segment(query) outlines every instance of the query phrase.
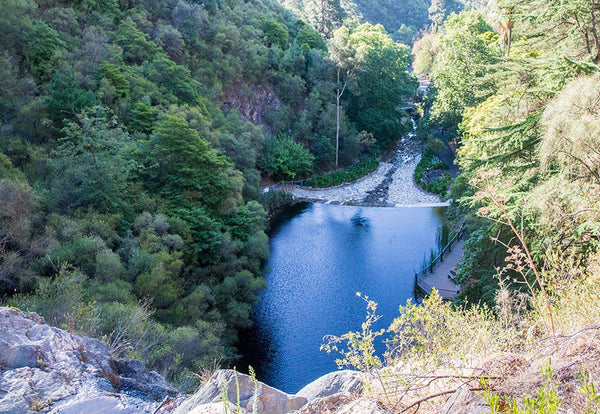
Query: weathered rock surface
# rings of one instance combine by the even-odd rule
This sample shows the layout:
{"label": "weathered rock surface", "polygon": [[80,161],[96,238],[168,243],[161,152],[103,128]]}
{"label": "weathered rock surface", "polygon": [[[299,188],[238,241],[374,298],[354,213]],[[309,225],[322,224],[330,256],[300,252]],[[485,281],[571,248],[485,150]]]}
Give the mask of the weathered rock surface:
{"label": "weathered rock surface", "polygon": [[[105,344],[96,339],[77,336],[60,329],[48,326],[38,314],[0,307],[0,410],[0,414],[22,414],[42,411],[57,414],[136,413],[211,414],[230,412],[241,414],[257,412],[263,414],[279,414],[297,412],[305,414],[320,413],[353,413],[376,414],[381,411],[375,402],[364,399],[357,399],[362,387],[361,373],[347,370],[330,373],[307,385],[297,395],[291,395],[259,382],[254,382],[250,376],[230,370],[219,370],[193,395],[187,398],[180,397],[163,406],[161,402],[178,394],[157,372],[147,372],[139,361],[126,359],[118,360],[112,358]],[[225,386],[226,402],[222,395]],[[238,400],[241,410],[237,409]]]}
{"label": "weathered rock surface", "polygon": [[[302,414],[317,413],[332,413],[344,410],[349,413],[359,408],[356,404],[356,399],[362,388],[362,376],[361,372],[346,370],[329,373],[309,384],[295,395],[290,395],[259,382],[255,384],[250,376],[230,370],[220,370],[215,372],[209,381],[204,385],[191,397],[186,400],[175,410],[173,414],[222,413],[224,407],[216,404],[223,401],[223,385],[226,389],[227,401],[237,405],[238,397],[243,412],[252,413],[255,406],[257,412],[263,414],[298,413]],[[365,413],[378,413],[372,409],[376,406],[362,399],[362,406],[367,407]],[[255,402],[255,386],[258,390],[258,396]]]}
{"label": "weathered rock surface", "polygon": [[360,398],[350,403],[345,405],[344,405],[335,413],[340,414],[387,414],[390,412],[380,406],[377,402],[369,399],[364,398]]}
{"label": "weathered rock surface", "polygon": [[188,413],[191,414],[224,414],[229,413],[242,414],[246,414],[247,412],[245,409],[241,408],[238,410],[237,406],[230,402],[219,402],[217,403],[210,403],[197,406]]}
{"label": "weathered rock surface", "polygon": [[353,403],[353,401],[357,399],[356,395],[340,393],[342,394],[335,394],[327,397],[319,398],[311,401],[295,413],[299,414],[331,414],[336,413],[345,406]]}
{"label": "weathered rock surface", "polygon": [[[227,400],[237,405],[238,398],[241,406],[248,412],[253,412],[253,406],[257,406],[257,413],[266,414],[282,414],[297,410],[307,403],[307,399],[304,397],[291,395],[278,390],[260,382],[254,383],[250,376],[231,370],[217,370],[208,382],[201,387],[196,393],[185,401],[175,410],[173,414],[193,414],[204,405],[222,401],[224,386],[226,390]],[[255,401],[255,386],[257,390],[257,401]]]}
{"label": "weathered rock surface", "polygon": [[486,414],[491,412],[491,409],[489,405],[485,403],[482,396],[472,391],[465,387],[464,387],[453,393],[444,406],[441,413],[444,414]]}
{"label": "weathered rock surface", "polygon": [[139,362],[127,360],[118,361],[112,358],[105,344],[96,339],[76,336],[60,329],[48,326],[40,316],[34,313],[26,313],[12,309],[0,307],[0,401],[0,413],[16,414],[42,410],[53,413],[134,413],[153,412],[164,397],[178,394],[158,373],[147,372]]}
{"label": "weathered rock surface", "polygon": [[350,370],[343,370],[341,371],[332,372],[321,377],[302,388],[296,395],[306,398],[309,401],[338,394],[356,394],[360,392],[363,384],[362,373]]}
{"label": "weathered rock surface", "polygon": [[221,101],[221,108],[226,110],[229,109],[236,109],[243,119],[257,125],[262,125],[266,126],[263,122],[263,115],[269,111],[277,111],[281,106],[281,101],[270,85],[261,85],[250,87],[246,89],[236,84],[226,90]]}

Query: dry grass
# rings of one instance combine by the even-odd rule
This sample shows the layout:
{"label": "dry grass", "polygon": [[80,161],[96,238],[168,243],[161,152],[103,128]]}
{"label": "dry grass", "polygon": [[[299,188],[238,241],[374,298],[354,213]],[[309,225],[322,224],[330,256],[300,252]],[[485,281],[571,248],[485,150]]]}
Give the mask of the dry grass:
{"label": "dry grass", "polygon": [[[390,327],[394,338],[385,368],[371,374],[363,395],[379,401],[393,413],[439,413],[450,396],[457,390],[467,388],[483,396],[485,390],[499,396],[505,405],[515,401],[517,406],[522,406],[524,396],[537,397],[540,389],[549,389],[556,392],[561,405],[560,412],[586,413],[600,410],[599,402],[588,399],[593,392],[585,392],[586,384],[592,384],[600,378],[600,278],[598,260],[592,260],[584,267],[564,258],[548,260],[544,276],[552,282],[549,289],[555,322],[555,336],[545,310],[546,299],[540,294],[529,298],[531,311],[527,311],[523,296],[500,289],[498,300],[498,306],[494,311],[478,307],[456,309],[435,295],[429,298],[419,307],[408,305]],[[551,378],[545,378],[544,373],[551,372]]]}

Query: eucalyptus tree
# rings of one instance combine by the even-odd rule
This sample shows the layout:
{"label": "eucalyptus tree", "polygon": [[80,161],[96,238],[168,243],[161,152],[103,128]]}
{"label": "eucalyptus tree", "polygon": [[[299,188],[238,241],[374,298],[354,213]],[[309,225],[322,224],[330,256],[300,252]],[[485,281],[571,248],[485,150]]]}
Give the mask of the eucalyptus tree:
{"label": "eucalyptus tree", "polygon": [[430,72],[439,48],[439,43],[440,35],[436,33],[426,33],[425,35],[415,42],[412,49],[412,53],[414,58],[413,65],[414,74],[421,74]]}
{"label": "eucalyptus tree", "polygon": [[344,12],[340,0],[304,0],[303,4],[303,8],[309,23],[319,31],[324,37],[330,37],[335,29],[341,26],[344,16]]}
{"label": "eucalyptus tree", "polygon": [[560,49],[560,53],[581,60],[588,60],[595,64],[600,63],[600,4],[594,0],[535,0],[527,2],[519,3],[517,7],[522,20],[531,24],[531,34],[533,39],[545,49]]}
{"label": "eucalyptus tree", "polygon": [[483,100],[476,79],[481,78],[486,74],[487,69],[486,65],[493,63],[498,54],[490,47],[487,39],[483,34],[493,31],[492,27],[485,22],[482,15],[474,11],[468,11],[458,15],[454,14],[447,19],[444,25],[445,33],[439,41],[439,51],[432,66],[431,72],[436,94],[436,99],[433,106],[434,118],[444,125],[449,128],[455,128],[462,119],[462,114],[465,109],[478,103]]}
{"label": "eucalyptus tree", "polygon": [[[336,87],[336,137],[335,160],[335,166],[337,169],[339,162],[340,120],[340,113],[341,109],[340,102],[348,84],[349,78],[353,68],[353,61],[355,57],[355,49],[350,45],[349,40],[350,33],[348,28],[344,26],[335,31],[329,45],[330,58],[334,63],[336,67],[337,78]],[[342,84],[342,73],[344,77]]]}

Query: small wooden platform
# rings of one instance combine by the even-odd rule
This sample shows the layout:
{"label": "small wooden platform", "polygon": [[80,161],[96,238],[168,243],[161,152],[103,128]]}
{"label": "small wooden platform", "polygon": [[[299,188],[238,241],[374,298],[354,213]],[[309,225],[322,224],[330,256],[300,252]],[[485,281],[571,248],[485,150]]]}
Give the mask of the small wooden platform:
{"label": "small wooden platform", "polygon": [[443,299],[449,300],[453,300],[458,292],[458,286],[453,280],[448,277],[450,270],[454,269],[461,257],[462,257],[463,251],[464,240],[459,240],[452,248],[452,250],[445,255],[440,263],[436,265],[432,273],[426,275],[417,282],[417,287],[428,296],[431,292],[432,288],[435,288]]}

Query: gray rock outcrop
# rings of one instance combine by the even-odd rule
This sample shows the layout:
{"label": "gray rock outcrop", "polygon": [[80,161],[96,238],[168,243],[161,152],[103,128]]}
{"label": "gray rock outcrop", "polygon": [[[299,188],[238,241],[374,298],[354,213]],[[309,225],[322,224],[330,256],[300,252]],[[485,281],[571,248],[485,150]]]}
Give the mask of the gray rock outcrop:
{"label": "gray rock outcrop", "polygon": [[26,313],[0,306],[0,403],[0,413],[18,414],[41,410],[52,413],[134,413],[153,412],[164,397],[177,395],[177,391],[155,372],[147,372],[139,362],[128,360],[115,360],[102,342],[96,339],[76,336],[60,329],[48,326],[40,316],[34,313]]}
{"label": "gray rock outcrop", "polygon": [[[211,412],[206,410],[215,409],[214,413],[224,412],[217,403],[229,402],[236,405],[238,400],[242,412],[253,413],[255,407],[257,413],[266,414],[280,414],[293,412],[308,413],[334,412],[349,404],[355,407],[355,401],[362,388],[362,373],[348,370],[329,373],[309,384],[295,395],[288,394],[259,382],[254,382],[250,376],[230,370],[218,370],[213,375],[194,395],[187,399],[175,410],[173,414],[193,414]],[[255,389],[257,391],[255,400]]]}
{"label": "gray rock outcrop", "polygon": [[312,401],[316,399],[331,396],[335,394],[355,394],[361,391],[363,383],[362,374],[361,372],[349,370],[332,372],[321,377],[302,388],[296,395],[298,396],[305,397],[308,401]]}
{"label": "gray rock outcrop", "polygon": [[[250,376],[231,370],[218,370],[213,375],[198,391],[184,402],[175,410],[173,414],[191,414],[207,404],[221,402],[224,397],[224,387],[227,400],[232,403],[237,405],[238,398],[241,407],[248,412],[253,412],[253,406],[257,408],[256,412],[263,414],[280,414],[287,413],[297,410],[307,403],[307,399],[304,397],[291,395],[271,387],[261,382],[254,382]],[[258,391],[255,396],[255,386]]]}
{"label": "gray rock outcrop", "polygon": [[126,359],[116,360],[110,354],[106,345],[96,339],[77,336],[46,324],[38,314],[0,307],[0,410],[0,414],[27,414],[35,412],[70,414],[132,413],[214,414],[227,412],[241,414],[251,413],[276,414],[299,412],[304,414],[337,412],[374,414],[380,411],[375,402],[364,399],[357,399],[362,387],[361,373],[347,370],[330,373],[307,385],[297,395],[290,395],[260,382],[254,382],[250,376],[231,370],[218,370],[193,396],[170,399],[178,394],[158,373],[146,371],[139,361]]}
{"label": "gray rock outcrop", "polygon": [[448,400],[444,406],[441,413],[444,414],[486,414],[491,413],[491,409],[489,405],[483,401],[483,397],[479,394],[469,390],[467,387],[462,387],[453,394]]}
{"label": "gray rock outcrop", "polygon": [[387,414],[390,412],[380,406],[376,401],[369,399],[364,398],[360,398],[348,404],[341,407],[335,412],[338,414]]}

